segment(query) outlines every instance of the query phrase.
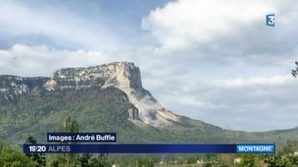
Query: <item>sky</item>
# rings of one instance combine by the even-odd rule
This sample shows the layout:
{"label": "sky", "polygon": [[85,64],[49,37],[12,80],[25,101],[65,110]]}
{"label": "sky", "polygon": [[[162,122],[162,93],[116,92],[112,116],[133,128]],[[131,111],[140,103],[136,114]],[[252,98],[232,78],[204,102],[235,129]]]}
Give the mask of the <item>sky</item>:
{"label": "sky", "polygon": [[[248,1],[230,0],[115,0],[67,0],[63,1],[57,0],[46,1],[32,0],[0,0],[0,74],[8,74],[24,76],[51,76],[55,70],[66,67],[81,67],[97,65],[118,61],[131,61],[141,68],[143,86],[166,108],[178,114],[201,120],[227,129],[251,131],[265,131],[298,127],[298,88],[298,80],[292,77],[290,73],[298,54],[298,2],[294,0],[252,0]],[[265,25],[265,14],[276,14],[276,27],[270,27]]]}

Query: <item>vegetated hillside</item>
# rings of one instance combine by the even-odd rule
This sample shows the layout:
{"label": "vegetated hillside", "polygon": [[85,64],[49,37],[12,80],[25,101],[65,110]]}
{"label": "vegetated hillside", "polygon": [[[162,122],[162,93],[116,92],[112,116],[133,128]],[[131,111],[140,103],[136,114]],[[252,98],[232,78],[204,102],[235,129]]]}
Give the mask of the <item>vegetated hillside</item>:
{"label": "vegetated hillside", "polygon": [[[105,89],[89,88],[76,91],[49,92],[41,96],[36,96],[26,95],[20,96],[12,102],[1,103],[0,112],[0,138],[12,144],[22,143],[30,135],[36,136],[40,142],[46,140],[46,133],[49,132],[57,131],[60,125],[66,117],[70,115],[79,122],[80,131],[89,132],[117,132],[119,142],[126,143],[166,142],[198,142],[202,141],[206,142],[211,141],[217,142],[221,141],[220,137],[223,130],[214,126],[198,121],[194,121],[184,117],[184,122],[179,125],[171,127],[158,128],[146,124],[139,120],[129,121],[129,115],[127,111],[134,106],[128,102],[126,94],[118,89],[113,87]],[[196,134],[190,134],[194,132]]]}
{"label": "vegetated hillside", "polygon": [[294,140],[298,138],[298,129],[279,131],[252,133],[238,131],[226,130],[200,121],[177,115],[167,110],[160,105],[147,90],[142,87],[139,68],[130,63],[113,63],[95,67],[59,70],[51,77],[26,78],[13,76],[0,76],[0,139],[15,146],[23,144],[29,135],[35,136],[39,142],[45,142],[47,132],[51,132],[58,131],[60,125],[67,116],[72,116],[79,124],[80,132],[116,132],[117,134],[119,143],[244,143],[248,142],[253,143],[258,142],[275,143],[279,144],[284,142],[289,139]]}
{"label": "vegetated hillside", "polygon": [[275,142],[288,139],[297,139],[298,129],[279,131],[275,131],[263,133],[253,133],[225,130],[220,128],[197,120],[193,120],[186,117],[182,117],[183,123],[165,127],[154,127],[137,120],[134,122],[129,121],[128,109],[134,106],[128,102],[126,94],[118,89],[113,87],[101,90],[96,88],[89,88],[76,91],[67,91],[46,93],[42,97],[26,95],[20,96],[15,101],[11,102],[2,103],[0,109],[0,138],[13,145],[22,144],[26,139],[30,135],[36,136],[38,140],[45,142],[47,132],[57,131],[60,125],[66,117],[70,115],[79,122],[80,131],[85,132],[117,132],[118,138],[118,142],[123,143],[224,143],[247,142]]}

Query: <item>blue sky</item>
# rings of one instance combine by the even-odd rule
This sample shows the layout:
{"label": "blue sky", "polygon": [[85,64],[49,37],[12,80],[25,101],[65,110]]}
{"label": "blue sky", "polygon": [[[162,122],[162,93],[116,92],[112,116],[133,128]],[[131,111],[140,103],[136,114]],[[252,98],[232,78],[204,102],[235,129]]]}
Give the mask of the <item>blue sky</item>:
{"label": "blue sky", "polygon": [[[98,1],[94,0],[86,1],[77,1],[73,0],[61,1],[57,0],[51,1],[39,1],[35,0],[31,1],[27,0],[23,1],[12,1],[6,1],[2,2],[2,16],[5,17],[6,24],[2,25],[3,29],[9,29],[9,26],[14,26],[13,30],[9,30],[10,32],[0,31],[2,40],[1,47],[3,48],[7,48],[16,43],[25,43],[29,45],[35,45],[44,44],[58,48],[75,49],[110,49],[116,47],[129,47],[123,45],[134,45],[138,43],[139,35],[143,32],[140,26],[141,25],[142,17],[149,13],[151,9],[167,4],[165,0],[152,0],[146,1],[128,0],[126,1],[116,0],[112,2],[102,0]],[[98,44],[86,44],[74,41],[67,33],[60,30],[64,28],[69,28],[70,32],[74,34],[89,35],[106,41],[104,44],[99,40]],[[18,25],[27,27],[26,32],[23,31]],[[54,33],[64,33],[64,36],[56,35]],[[68,24],[73,27],[64,26]],[[92,34],[87,34],[87,32],[92,32]],[[54,27],[56,23],[57,28]]]}
{"label": "blue sky", "polygon": [[[298,126],[297,102],[298,94],[298,81],[290,76],[290,71],[293,67],[298,54],[298,2],[294,1],[268,0],[261,1],[257,0],[246,1],[230,0],[178,0],[174,1],[158,0],[98,0],[80,1],[71,0],[65,1],[55,0],[51,1],[23,0],[0,0],[0,74],[11,74],[25,76],[49,76],[57,69],[65,67],[75,67],[96,65],[116,61],[132,61],[141,67],[144,87],[150,91],[162,105],[176,113],[207,122],[229,129],[256,131],[291,128]],[[269,13],[275,13],[277,22],[274,28],[265,25],[265,15]]]}

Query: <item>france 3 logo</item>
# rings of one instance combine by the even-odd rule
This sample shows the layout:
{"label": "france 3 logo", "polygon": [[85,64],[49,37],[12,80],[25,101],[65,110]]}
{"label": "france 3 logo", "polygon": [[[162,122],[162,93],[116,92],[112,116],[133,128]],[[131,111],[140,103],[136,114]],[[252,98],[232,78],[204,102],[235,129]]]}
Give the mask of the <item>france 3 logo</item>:
{"label": "france 3 logo", "polygon": [[269,26],[274,27],[276,22],[275,15],[276,14],[267,14],[266,17],[266,25]]}

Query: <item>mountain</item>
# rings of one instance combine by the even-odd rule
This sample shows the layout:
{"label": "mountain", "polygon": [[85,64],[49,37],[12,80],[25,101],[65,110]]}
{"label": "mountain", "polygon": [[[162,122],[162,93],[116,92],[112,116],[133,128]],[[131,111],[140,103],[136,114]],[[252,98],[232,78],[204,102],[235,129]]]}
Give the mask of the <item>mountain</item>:
{"label": "mountain", "polygon": [[51,92],[62,91],[74,91],[91,88],[97,88],[101,90],[111,87],[119,89],[125,93],[133,107],[128,110],[130,122],[134,122],[138,120],[155,127],[171,125],[177,123],[181,123],[180,116],[176,115],[162,107],[142,85],[140,71],[133,63],[124,62],[120,63],[105,64],[104,65],[86,68],[67,68],[56,71],[52,77],[43,77],[27,78],[15,76],[0,76],[0,89],[2,101],[13,101],[19,98],[17,97],[24,94],[39,96],[42,96]]}
{"label": "mountain", "polygon": [[83,68],[67,68],[58,70],[50,77],[24,77],[5,75],[0,76],[0,139],[15,145],[23,143],[29,134],[37,137],[39,141],[44,141],[46,137],[46,132],[58,131],[58,125],[62,123],[65,118],[70,115],[79,122],[80,131],[91,132],[117,132],[119,142],[126,143],[220,143],[247,142],[283,142],[288,139],[297,139],[298,129],[257,133],[251,133],[227,130],[200,121],[177,115],[163,107],[142,85],[140,69],[132,63],[128,62],[117,62],[98,66]]}

